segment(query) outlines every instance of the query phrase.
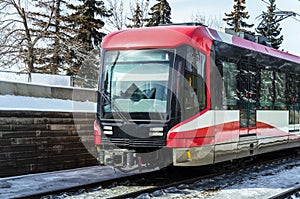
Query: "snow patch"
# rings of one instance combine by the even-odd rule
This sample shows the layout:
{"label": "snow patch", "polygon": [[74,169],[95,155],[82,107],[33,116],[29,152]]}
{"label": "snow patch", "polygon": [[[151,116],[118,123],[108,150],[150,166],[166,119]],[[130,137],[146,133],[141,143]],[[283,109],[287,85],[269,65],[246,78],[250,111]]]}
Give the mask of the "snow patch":
{"label": "snow patch", "polygon": [[48,111],[71,112],[96,112],[96,103],[87,101],[83,102],[74,101],[70,100],[55,99],[47,98],[40,98],[24,96],[2,95],[0,95],[0,110],[6,110],[39,111]]}

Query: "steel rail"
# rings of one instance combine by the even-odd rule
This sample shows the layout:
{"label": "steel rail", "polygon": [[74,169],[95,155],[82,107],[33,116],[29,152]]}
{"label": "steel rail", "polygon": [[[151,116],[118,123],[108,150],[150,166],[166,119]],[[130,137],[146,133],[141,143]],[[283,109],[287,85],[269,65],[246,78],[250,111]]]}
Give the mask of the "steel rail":
{"label": "steel rail", "polygon": [[289,196],[291,196],[299,192],[300,195],[300,186],[299,186],[292,188],[286,191],[276,195],[268,199],[282,199],[289,198]]}
{"label": "steel rail", "polygon": [[287,155],[283,157],[277,157],[273,159],[269,159],[251,163],[247,165],[240,167],[229,169],[224,172],[224,171],[217,172],[212,174],[204,175],[198,177],[172,182],[164,185],[158,186],[154,186],[150,188],[146,188],[141,190],[129,193],[126,193],[118,196],[110,197],[109,199],[129,198],[135,198],[143,194],[151,194],[155,192],[156,191],[163,190],[172,187],[176,187],[183,184],[191,184],[197,181],[205,179],[209,179],[215,177],[225,174],[235,172],[244,169],[250,168],[255,166],[259,166],[272,163],[286,158],[290,158],[294,156],[295,155]]}
{"label": "steel rail", "polygon": [[[60,195],[63,193],[67,193],[71,195],[73,193],[77,195],[83,189],[85,193],[89,192],[93,192],[93,190],[100,186],[104,189],[107,187],[113,187],[124,184],[124,182],[128,182],[128,181],[136,183],[142,179],[147,179],[148,181],[142,183],[147,185],[148,188],[143,189],[141,188],[137,191],[132,192],[114,196],[110,197],[110,199],[121,198],[133,198],[145,193],[152,193],[158,190],[163,190],[170,187],[175,187],[182,184],[191,184],[196,181],[203,179],[212,178],[221,175],[237,171],[255,166],[258,166],[268,164],[288,158],[295,157],[295,155],[290,153],[281,153],[280,155],[278,151],[275,153],[264,154],[256,156],[256,159],[243,166],[237,165],[230,167],[224,172],[223,165],[217,164],[214,166],[205,166],[197,169],[201,172],[195,172],[192,168],[186,169],[190,173],[179,174],[177,168],[160,170],[153,171],[145,173],[137,173],[130,176],[125,176],[118,178],[110,179],[83,185],[75,186],[68,188],[63,188],[49,191],[41,193],[33,193],[30,195],[15,198],[46,198],[44,199],[51,198],[56,195]],[[195,173],[199,173],[197,177],[195,177]],[[226,166],[232,166],[230,165],[224,165]],[[157,180],[162,179],[164,180]]]}

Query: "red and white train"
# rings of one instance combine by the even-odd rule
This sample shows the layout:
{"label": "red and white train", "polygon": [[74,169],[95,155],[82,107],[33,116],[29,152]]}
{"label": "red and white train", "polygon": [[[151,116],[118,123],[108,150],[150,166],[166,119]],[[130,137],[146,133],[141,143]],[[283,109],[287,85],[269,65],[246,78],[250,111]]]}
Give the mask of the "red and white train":
{"label": "red and white train", "polygon": [[103,52],[101,61],[97,115],[97,119],[94,124],[94,141],[97,148],[99,163],[106,165],[112,165],[118,167],[130,167],[141,166],[145,164],[155,166],[172,164],[176,166],[195,166],[211,164],[233,160],[273,151],[290,148],[300,147],[300,122],[299,115],[300,93],[300,57],[295,56],[242,38],[214,30],[203,26],[173,25],[146,28],[132,29],[112,33],[106,36],[102,42]]}

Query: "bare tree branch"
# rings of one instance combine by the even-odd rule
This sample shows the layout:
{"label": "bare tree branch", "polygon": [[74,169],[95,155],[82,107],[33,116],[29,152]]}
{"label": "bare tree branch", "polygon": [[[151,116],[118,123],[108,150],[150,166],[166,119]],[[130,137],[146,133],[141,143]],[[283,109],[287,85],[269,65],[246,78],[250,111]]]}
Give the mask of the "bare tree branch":
{"label": "bare tree branch", "polygon": [[[41,30],[37,31],[31,22],[33,20],[27,21],[29,20],[30,12],[25,10],[25,8],[21,0],[2,0],[0,3],[0,26],[1,38],[2,44],[0,44],[0,50],[2,55],[3,55],[0,59],[0,64],[3,65],[8,63],[13,64],[20,62],[25,62],[26,66],[26,70],[29,72],[34,72],[35,68],[34,67],[35,61],[37,54],[35,51],[35,47],[38,43],[44,36],[50,26],[51,20],[53,19],[54,7],[55,0],[51,0],[47,10],[49,10],[47,17],[48,20]],[[7,61],[13,57],[14,59],[18,59],[18,61]],[[6,49],[16,49],[12,51]]]}
{"label": "bare tree branch", "polygon": [[112,12],[112,16],[107,19],[108,25],[109,25],[114,28],[118,30],[121,30],[125,28],[126,24],[126,14],[124,10],[124,5],[123,0],[107,0],[107,1]]}
{"label": "bare tree branch", "polygon": [[204,13],[202,13],[198,11],[195,12],[193,12],[191,18],[192,21],[198,23],[202,23],[202,24],[212,28],[219,29],[223,28],[225,24],[224,23],[221,16],[217,17],[219,16],[213,15],[208,16]]}

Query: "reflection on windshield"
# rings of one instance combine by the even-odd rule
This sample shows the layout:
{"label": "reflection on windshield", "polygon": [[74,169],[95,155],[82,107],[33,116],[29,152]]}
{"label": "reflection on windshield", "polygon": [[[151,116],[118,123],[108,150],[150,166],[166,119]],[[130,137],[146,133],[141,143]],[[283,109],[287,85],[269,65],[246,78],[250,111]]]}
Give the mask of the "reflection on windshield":
{"label": "reflection on windshield", "polygon": [[[136,113],[143,112],[162,113],[166,113],[167,109],[167,100],[169,72],[169,64],[168,60],[157,60],[158,55],[166,57],[166,53],[155,53],[155,61],[152,60],[140,62],[134,61],[123,61],[121,57],[106,65],[104,87],[104,91],[109,100],[104,100],[104,112],[117,112]],[[142,58],[146,58],[144,54]],[[114,109],[114,107],[118,107],[118,109]]]}

